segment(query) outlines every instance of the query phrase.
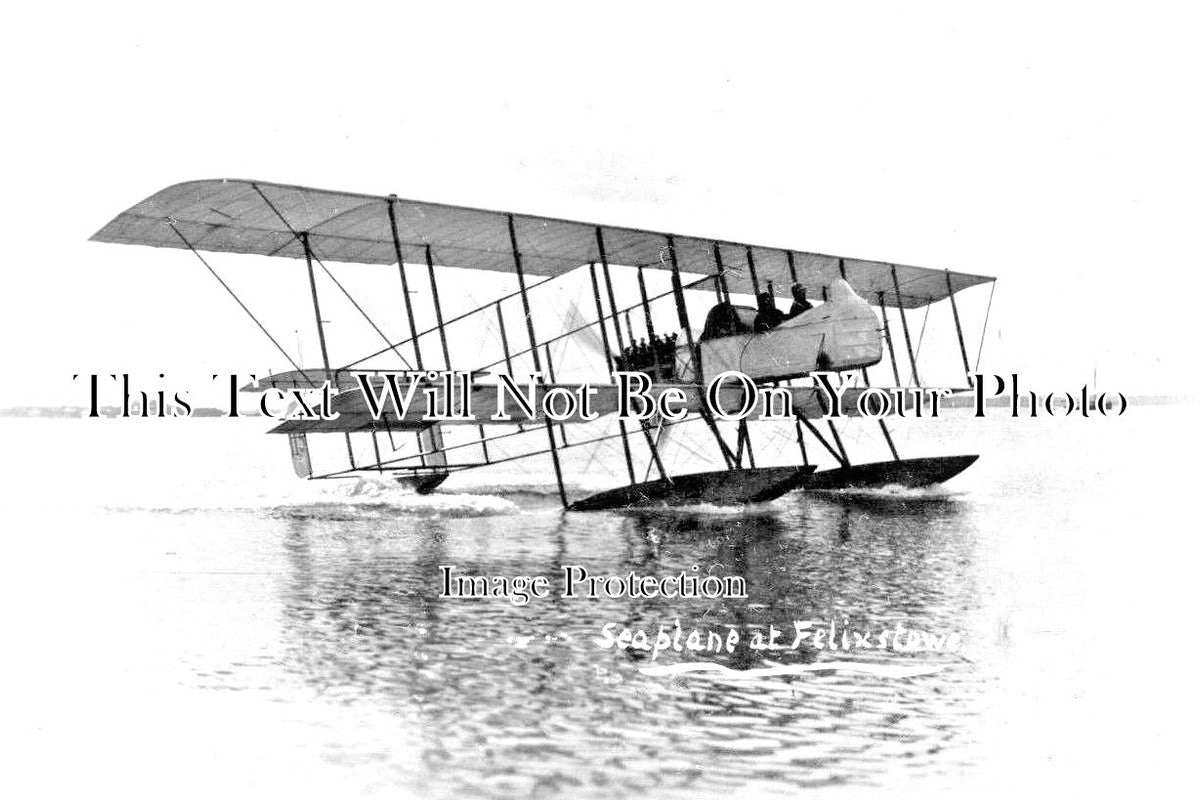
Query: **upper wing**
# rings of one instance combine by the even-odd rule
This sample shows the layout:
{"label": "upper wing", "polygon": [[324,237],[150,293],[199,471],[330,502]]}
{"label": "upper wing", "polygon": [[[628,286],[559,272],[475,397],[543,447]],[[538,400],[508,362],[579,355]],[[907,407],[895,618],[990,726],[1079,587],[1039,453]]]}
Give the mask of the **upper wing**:
{"label": "upper wing", "polygon": [[387,264],[396,263],[391,216],[407,260],[422,261],[426,245],[437,265],[508,272],[515,272],[510,222],[526,273],[553,276],[601,259],[601,239],[608,263],[669,270],[668,239],[671,235],[680,271],[702,275],[716,274],[717,246],[732,292],[752,292],[748,263],[751,257],[761,284],[790,285],[793,268],[800,283],[815,296],[843,275],[861,296],[884,306],[920,307],[968,287],[992,281],[991,277],[665,233],[417,201],[244,180],[200,180],[169,186],[119,215],[91,237],[93,241],[184,248],[185,240],[199,250],[304,258],[296,233],[307,232],[312,249],[322,258],[340,262]]}

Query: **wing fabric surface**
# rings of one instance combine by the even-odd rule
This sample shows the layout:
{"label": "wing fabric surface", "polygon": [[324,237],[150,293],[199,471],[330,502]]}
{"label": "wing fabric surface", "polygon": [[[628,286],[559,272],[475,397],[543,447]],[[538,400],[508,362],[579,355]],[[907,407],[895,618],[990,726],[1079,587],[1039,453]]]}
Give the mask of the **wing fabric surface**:
{"label": "wing fabric surface", "polygon": [[[506,272],[515,272],[509,225],[511,219],[524,270],[530,275],[555,276],[601,259],[597,231],[602,233],[608,264],[670,269],[667,233],[401,199],[244,180],[211,179],[169,186],[117,216],[92,237],[93,241],[185,249],[180,233],[197,250],[303,259],[305,253],[295,233],[306,232],[315,255],[329,261],[369,264],[396,263],[389,210],[392,206],[406,262],[421,262],[428,245],[435,265]],[[992,277],[792,250],[790,256],[800,282],[814,298],[843,274],[856,292],[874,304],[918,308],[975,285],[993,281]],[[761,287],[771,280],[781,290],[792,283],[787,249],[719,241],[720,255],[731,291],[747,294],[753,291],[749,267],[751,253]],[[714,240],[689,236],[673,236],[675,255],[681,272],[702,275],[716,274]]]}

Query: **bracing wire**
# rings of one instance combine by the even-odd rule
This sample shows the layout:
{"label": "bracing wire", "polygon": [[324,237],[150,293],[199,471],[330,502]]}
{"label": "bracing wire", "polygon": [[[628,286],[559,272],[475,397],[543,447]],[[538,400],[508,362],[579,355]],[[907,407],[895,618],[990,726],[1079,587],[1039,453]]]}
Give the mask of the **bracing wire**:
{"label": "bracing wire", "polygon": [[[305,247],[313,258],[327,275],[387,345],[387,349],[393,350],[400,359],[407,369],[413,368],[400,352],[397,344],[393,344],[367,313],[334,275],[319,257],[309,242]],[[270,209],[283,223],[297,240],[305,244],[304,238],[293,227],[280,211],[262,191],[257,184],[250,184]]]}
{"label": "bracing wire", "polygon": [[989,298],[985,315],[975,366],[975,372],[978,373],[981,356],[986,336],[992,303],[996,282],[993,281],[989,294]]}
{"label": "bracing wire", "polygon": [[290,355],[230,287],[184,235],[178,229],[174,221],[169,220],[168,224],[171,229],[208,270],[213,276],[238,304],[297,372],[304,376],[311,386],[316,386],[313,382]]}

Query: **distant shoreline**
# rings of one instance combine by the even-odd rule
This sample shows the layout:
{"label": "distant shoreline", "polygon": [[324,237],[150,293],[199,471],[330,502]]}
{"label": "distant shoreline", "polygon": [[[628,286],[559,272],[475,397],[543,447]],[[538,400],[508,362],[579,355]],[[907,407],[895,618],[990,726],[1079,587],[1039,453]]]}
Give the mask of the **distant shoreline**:
{"label": "distant shoreline", "polygon": [[[36,419],[41,418],[88,418],[90,408],[83,406],[18,406],[0,409],[0,417]],[[218,418],[226,416],[226,411],[215,407],[200,407],[193,409],[190,417]],[[123,410],[118,406],[103,406],[98,409],[102,418],[120,418]],[[139,406],[132,406],[130,412],[130,418],[141,418],[141,410]],[[147,418],[158,418],[157,408],[151,404]],[[256,411],[252,413],[242,409],[238,416],[255,417],[260,416]],[[174,418],[168,414],[163,418]]]}
{"label": "distant shoreline", "polygon": [[[84,406],[65,405],[61,406],[39,406],[32,405],[0,408],[0,417],[33,419],[46,418],[87,418],[89,409]],[[1182,405],[1197,402],[1198,398],[1185,395],[1136,395],[1129,398],[1130,406],[1153,406]],[[968,393],[941,398],[942,408],[973,408],[975,403],[973,395]],[[200,407],[193,410],[191,417],[218,418],[227,416],[224,410],[212,407]],[[1011,405],[1011,398],[1001,396],[987,399],[984,404],[989,408]],[[106,406],[98,409],[104,418],[121,418],[121,408],[117,406]],[[262,416],[253,411],[239,410],[239,416],[250,417]],[[131,417],[141,417],[140,408],[135,405],[131,410]],[[152,404],[147,417],[154,418],[158,417],[156,407]],[[1028,396],[1020,398],[1021,407],[1028,407]]]}

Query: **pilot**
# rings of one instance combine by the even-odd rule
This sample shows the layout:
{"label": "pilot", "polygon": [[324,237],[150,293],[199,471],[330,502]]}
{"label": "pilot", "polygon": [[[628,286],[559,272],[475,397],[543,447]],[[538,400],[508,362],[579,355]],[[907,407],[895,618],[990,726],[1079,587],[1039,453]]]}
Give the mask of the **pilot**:
{"label": "pilot", "polygon": [[793,301],[792,305],[787,315],[789,319],[794,318],[812,309],[813,305],[806,299],[806,291],[804,287],[797,283],[792,285],[791,290]]}
{"label": "pilot", "polygon": [[754,323],[754,332],[759,333],[769,331],[787,318],[776,306],[774,298],[771,292],[763,292],[757,295],[758,311]]}

